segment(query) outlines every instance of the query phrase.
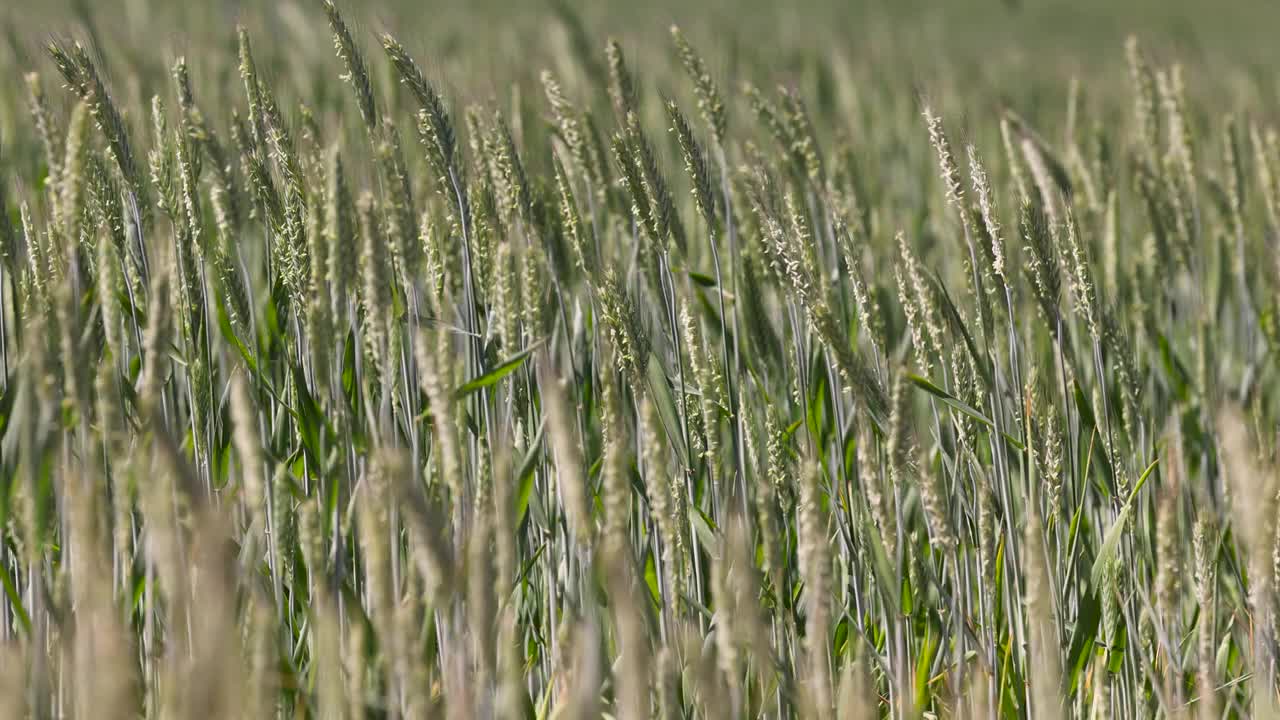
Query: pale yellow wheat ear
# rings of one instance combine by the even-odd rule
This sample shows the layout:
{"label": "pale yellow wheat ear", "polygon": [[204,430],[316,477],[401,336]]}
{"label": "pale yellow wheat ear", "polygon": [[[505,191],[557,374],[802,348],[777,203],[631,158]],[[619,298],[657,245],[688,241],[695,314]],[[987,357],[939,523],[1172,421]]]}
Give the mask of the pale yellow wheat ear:
{"label": "pale yellow wheat ear", "polygon": [[639,429],[641,437],[643,472],[648,502],[653,509],[661,550],[660,554],[662,582],[661,597],[664,607],[677,612],[683,599],[685,577],[676,570],[684,566],[688,550],[685,538],[686,516],[684,495],[672,480],[675,476],[671,470],[669,441],[652,396],[643,395],[639,411]]}
{"label": "pale yellow wheat ear", "polygon": [[1200,614],[1206,620],[1197,624],[1196,645],[1197,674],[1196,678],[1197,708],[1197,717],[1207,720],[1211,717],[1217,717],[1217,676],[1215,652],[1215,625],[1217,616],[1213,605],[1217,580],[1216,576],[1215,557],[1217,552],[1214,521],[1211,512],[1203,507],[1193,519],[1192,550],[1194,563],[1195,595]]}
{"label": "pale yellow wheat ear", "polygon": [[5,717],[14,718],[27,717],[31,711],[28,702],[33,670],[38,667],[32,656],[28,643],[9,643],[0,652],[0,679],[0,687],[4,692],[0,696],[0,713]]}
{"label": "pale yellow wheat ear", "polygon": [[[756,601],[763,589],[763,577],[757,568],[752,555],[751,538],[751,524],[748,517],[734,514],[729,520],[719,582],[727,604],[727,623],[723,637],[718,636],[717,641],[721,648],[719,658],[734,707],[741,707],[747,700],[743,695],[745,683],[748,687],[751,681],[766,682],[771,674],[764,669],[776,654],[767,639],[767,614],[763,612]],[[742,676],[744,662],[755,663],[744,683]]]}
{"label": "pale yellow wheat ear", "polygon": [[582,472],[581,444],[577,436],[577,424],[564,387],[564,381],[549,367],[551,358],[547,357],[539,365],[539,384],[545,406],[545,421],[556,464],[556,487],[563,500],[571,531],[578,542],[588,544],[595,535],[595,528],[589,508],[587,490]]}
{"label": "pale yellow wheat ear", "polygon": [[807,711],[820,718],[832,718],[833,697],[829,652],[825,640],[831,618],[830,596],[831,560],[828,537],[829,517],[822,508],[822,478],[819,467],[810,460],[801,471],[798,556],[806,586],[806,648],[807,680],[805,684],[803,701]]}
{"label": "pale yellow wheat ear", "polygon": [[1061,644],[1054,615],[1051,580],[1043,535],[1044,527],[1033,502],[1029,507],[1025,530],[1026,539],[1025,546],[1024,575],[1026,586],[1025,599],[1031,658],[1031,688],[1030,695],[1032,711],[1035,717],[1050,719],[1063,717],[1063,700],[1060,694],[1062,671],[1059,655]]}
{"label": "pale yellow wheat ear", "polygon": [[[1170,484],[1157,501],[1156,528],[1156,556],[1157,566],[1154,587],[1157,613],[1166,633],[1177,633],[1180,587],[1182,571],[1179,519],[1180,489],[1176,484]],[[1176,685],[1174,678],[1176,670],[1170,666],[1164,679],[1165,689],[1171,700],[1177,701],[1182,692]]]}
{"label": "pale yellow wheat ear", "polygon": [[[1228,406],[1219,411],[1217,422],[1224,466],[1225,484],[1232,512],[1233,525],[1245,550],[1250,576],[1248,587],[1249,604],[1259,628],[1270,628],[1274,611],[1275,578],[1268,551],[1273,545],[1276,529],[1277,483],[1275,464],[1259,459],[1258,451],[1250,436],[1250,429],[1240,409]],[[1277,713],[1274,682],[1274,674],[1268,671],[1276,661],[1269,641],[1259,636],[1253,640],[1251,666],[1259,679],[1254,688],[1252,711],[1259,717],[1268,717]]]}
{"label": "pale yellow wheat ear", "polygon": [[1137,37],[1131,34],[1126,40],[1125,51],[1128,64],[1134,102],[1134,114],[1135,133],[1138,146],[1153,157],[1159,145],[1159,118],[1157,114],[1156,81],[1153,71]]}
{"label": "pale yellow wheat ear", "polygon": [[142,347],[144,361],[139,385],[138,394],[142,415],[149,419],[163,416],[162,394],[169,361],[167,348],[172,330],[171,278],[169,268],[162,267],[154,276],[149,291],[149,305],[148,321]]}
{"label": "pale yellow wheat ear", "polygon": [[[616,363],[608,363],[606,372],[602,374],[600,389],[602,454],[601,465],[600,501],[604,512],[602,531],[602,551],[612,561],[623,566],[618,572],[629,573],[631,550],[626,532],[631,512],[632,491],[627,470],[629,441],[620,396],[622,379]],[[611,355],[612,349],[606,341],[602,348],[605,359]]]}
{"label": "pale yellow wheat ear", "polygon": [[269,538],[267,483],[263,453],[258,428],[258,413],[243,375],[237,374],[232,377],[230,391],[230,401],[233,426],[233,442],[241,465],[243,482],[242,486],[243,500],[256,534],[260,533],[262,538]]}
{"label": "pale yellow wheat ear", "polygon": [[630,562],[630,551],[623,553],[616,553],[606,559],[606,581],[611,599],[614,634],[618,643],[618,660],[613,671],[618,693],[616,703],[619,718],[635,720],[651,717],[649,696],[652,683],[652,640],[647,632],[647,604],[642,587]]}
{"label": "pale yellow wheat ear", "polygon": [[599,691],[603,678],[599,644],[600,628],[594,621],[567,621],[564,635],[569,643],[565,666],[569,671],[561,681],[553,707],[557,708],[555,715],[559,717],[574,718],[598,717],[601,709]]}
{"label": "pale yellow wheat ear", "polygon": [[969,220],[961,179],[960,171],[957,164],[941,117],[935,114],[930,106],[926,105],[922,112],[927,128],[930,141],[934,148],[941,177],[946,201],[958,215],[962,224],[967,224]]}
{"label": "pale yellow wheat ear", "polygon": [[995,277],[987,277],[992,286],[991,291],[996,288],[996,280],[1001,286],[1008,282],[1006,271],[1006,259],[1004,235],[995,199],[995,195],[985,168],[980,159],[976,148],[971,144],[966,147],[972,183],[990,250],[990,271]]}
{"label": "pale yellow wheat ear", "polygon": [[111,577],[99,571],[110,563],[111,541],[103,520],[108,516],[98,510],[106,501],[101,492],[102,486],[89,476],[69,473],[68,494],[71,540],[75,545],[70,572],[71,593],[80,618],[81,624],[72,641],[72,667],[78,678],[73,703],[78,714],[120,719],[136,716],[137,682],[129,656],[132,650],[129,637],[114,606]]}

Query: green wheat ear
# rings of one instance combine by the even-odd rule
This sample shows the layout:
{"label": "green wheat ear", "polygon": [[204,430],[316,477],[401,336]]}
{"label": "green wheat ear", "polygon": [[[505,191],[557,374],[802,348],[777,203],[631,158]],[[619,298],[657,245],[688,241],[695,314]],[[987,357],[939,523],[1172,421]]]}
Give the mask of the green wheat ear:
{"label": "green wheat ear", "polygon": [[358,109],[367,130],[372,135],[378,131],[380,121],[376,106],[369,73],[363,56],[335,4],[332,0],[324,0],[323,7],[332,33],[335,52],[344,63],[345,71],[342,79],[350,83],[356,95]]}
{"label": "green wheat ear", "polygon": [[[135,196],[136,202],[145,220],[148,206],[145,189],[123,117],[112,98],[85,48],[78,43],[65,47],[55,43],[49,43],[47,50],[64,80],[88,106],[100,132],[106,140],[110,153],[128,188]],[[33,86],[32,97],[38,96],[38,91]]]}
{"label": "green wheat ear", "polygon": [[606,44],[605,51],[609,74],[609,92],[616,116],[621,120],[625,120],[628,116],[638,111],[638,90],[633,77],[626,64],[625,58],[619,42],[611,37]]}
{"label": "green wheat ear", "polygon": [[673,101],[668,100],[665,104],[669,120],[672,124],[672,130],[676,135],[692,185],[692,193],[698,209],[707,225],[713,229],[716,224],[716,207],[712,194],[712,182],[706,158],[701,148],[694,137],[686,119]]}
{"label": "green wheat ear", "polygon": [[715,147],[723,149],[727,126],[727,113],[717,85],[707,69],[704,61],[687,40],[678,26],[672,24],[670,33],[675,44],[679,58],[687,74],[693,82],[699,110],[711,134]]}

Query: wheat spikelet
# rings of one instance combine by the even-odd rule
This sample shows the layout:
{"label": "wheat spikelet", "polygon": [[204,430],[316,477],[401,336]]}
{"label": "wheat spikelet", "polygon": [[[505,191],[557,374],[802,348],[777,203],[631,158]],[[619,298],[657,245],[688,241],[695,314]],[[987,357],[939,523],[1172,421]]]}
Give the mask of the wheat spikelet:
{"label": "wheat spikelet", "polygon": [[711,134],[715,147],[722,148],[727,130],[727,113],[717,85],[706,67],[705,63],[686,39],[678,26],[672,24],[670,32],[681,62],[693,83],[699,110]]}
{"label": "wheat spikelet", "polygon": [[332,0],[324,0],[323,6],[333,37],[335,51],[346,67],[342,79],[351,84],[356,96],[359,112],[369,134],[374,134],[379,126],[379,118],[368,72],[363,56],[335,4]]}

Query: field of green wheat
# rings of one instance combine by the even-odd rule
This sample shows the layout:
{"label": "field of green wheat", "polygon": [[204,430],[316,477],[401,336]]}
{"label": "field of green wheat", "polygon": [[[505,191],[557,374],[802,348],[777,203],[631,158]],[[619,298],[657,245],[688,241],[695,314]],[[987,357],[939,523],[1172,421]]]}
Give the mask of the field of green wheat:
{"label": "field of green wheat", "polygon": [[1038,0],[587,3],[478,1],[433,7],[403,0],[52,1],[0,14],[0,720],[589,719],[1280,718],[1280,170],[1278,8],[1253,2]]}

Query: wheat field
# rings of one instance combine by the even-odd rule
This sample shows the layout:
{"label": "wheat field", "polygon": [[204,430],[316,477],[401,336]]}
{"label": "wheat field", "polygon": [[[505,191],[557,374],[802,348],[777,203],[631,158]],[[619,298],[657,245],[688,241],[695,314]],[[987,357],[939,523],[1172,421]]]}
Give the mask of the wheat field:
{"label": "wheat field", "polygon": [[585,718],[1280,718],[1280,136],[1271,32],[1280,13],[1259,3],[963,3],[673,3],[476,2],[426,9],[400,0],[177,3],[57,1],[0,13],[0,719]]}

